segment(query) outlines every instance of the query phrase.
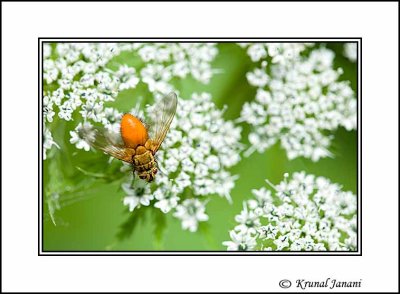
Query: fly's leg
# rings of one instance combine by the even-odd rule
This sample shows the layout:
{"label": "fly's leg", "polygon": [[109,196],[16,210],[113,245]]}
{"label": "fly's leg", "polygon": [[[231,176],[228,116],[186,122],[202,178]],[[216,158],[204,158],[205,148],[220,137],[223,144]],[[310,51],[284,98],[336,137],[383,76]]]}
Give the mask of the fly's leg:
{"label": "fly's leg", "polygon": [[155,161],[155,165],[156,165],[158,172],[159,170],[161,174],[165,176],[167,176],[167,173],[162,170],[164,169],[161,169],[161,168],[157,161]]}

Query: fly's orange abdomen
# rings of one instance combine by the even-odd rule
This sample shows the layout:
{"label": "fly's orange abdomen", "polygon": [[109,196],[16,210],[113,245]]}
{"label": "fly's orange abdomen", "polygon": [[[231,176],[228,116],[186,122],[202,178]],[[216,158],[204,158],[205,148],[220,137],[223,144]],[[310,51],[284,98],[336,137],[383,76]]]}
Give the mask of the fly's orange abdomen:
{"label": "fly's orange abdomen", "polygon": [[126,147],[135,148],[139,145],[143,145],[144,146],[148,138],[148,134],[146,128],[140,120],[134,116],[130,114],[124,114],[121,121],[121,135]]}

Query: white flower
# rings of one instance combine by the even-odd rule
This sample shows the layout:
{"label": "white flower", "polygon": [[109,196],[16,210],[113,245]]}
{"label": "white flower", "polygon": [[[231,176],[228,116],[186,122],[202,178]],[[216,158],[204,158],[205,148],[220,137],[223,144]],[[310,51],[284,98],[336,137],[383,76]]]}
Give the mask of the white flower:
{"label": "white flower", "polygon": [[82,129],[89,130],[92,128],[92,124],[88,122],[84,122],[86,123],[79,123],[75,129],[74,131],[70,131],[70,143],[76,145],[76,148],[81,149],[85,149],[83,150],[88,151],[90,150],[90,146],[87,140],[94,140],[94,135],[95,137],[94,130],[91,137],[90,132],[86,132],[87,135],[88,133],[88,137],[82,137],[80,132]]}
{"label": "white flower", "polygon": [[276,239],[272,242],[276,245],[276,249],[277,251],[281,251],[285,248],[289,246],[289,237],[285,235],[281,235]]}
{"label": "white flower", "polygon": [[114,97],[116,97],[118,93],[118,91],[120,87],[120,80],[118,76],[113,76],[108,72],[100,72],[95,75],[95,80],[98,84],[96,90],[99,92],[98,97],[104,100],[112,101]]}
{"label": "white flower", "polygon": [[353,91],[347,82],[338,80],[342,70],[333,68],[334,53],[327,49],[314,49],[307,57],[300,56],[301,51],[305,49],[305,45],[299,46],[280,46],[267,44],[268,54],[273,57],[269,76],[266,72],[265,63],[247,74],[249,83],[257,87],[257,93],[255,101],[244,103],[239,121],[244,121],[252,126],[248,139],[252,145],[245,153],[248,157],[253,151],[263,152],[278,141],[286,151],[289,160],[301,156],[317,161],[322,157],[332,156],[329,149],[333,136],[328,134],[327,131],[333,131],[341,126],[348,130],[356,129],[357,103]]}
{"label": "white flower", "polygon": [[358,52],[357,51],[357,43],[345,43],[344,46],[344,53],[343,51],[344,56],[348,58],[350,61],[355,62],[357,61]]}
{"label": "white flower", "polygon": [[58,116],[62,119],[69,121],[72,119],[72,114],[75,108],[73,102],[70,100],[68,100],[63,103],[63,104],[59,106],[59,111]]}
{"label": "white flower", "polygon": [[199,221],[200,222],[208,220],[208,216],[205,213],[205,205],[197,199],[186,199],[181,204],[176,207],[176,211],[173,215],[177,218],[181,220],[182,224],[182,228],[186,230],[187,229],[192,232],[197,231]]}
{"label": "white flower", "polygon": [[246,76],[248,80],[251,85],[259,87],[263,87],[266,86],[269,80],[268,76],[264,70],[256,68],[253,72],[249,72]]}
{"label": "white flower", "polygon": [[167,213],[177,206],[179,199],[179,197],[175,196],[168,198],[163,198],[160,196],[158,197],[160,198],[154,205],[154,207],[159,208],[163,213]]}
{"label": "white flower", "polygon": [[53,121],[53,117],[55,113],[53,110],[53,103],[52,99],[48,96],[47,95],[43,97],[43,116],[46,121],[51,122]]}
{"label": "white flower", "polygon": [[252,191],[256,199],[245,201],[242,212],[234,218],[239,224],[230,232],[232,240],[223,243],[230,250],[239,250],[238,248],[234,249],[234,244],[239,244],[237,236],[250,236],[259,242],[259,246],[254,250],[262,250],[266,249],[280,251],[284,250],[299,251],[322,251],[357,250],[357,215],[356,197],[353,193],[341,191],[340,186],[331,182],[325,178],[307,174],[303,172],[293,173],[291,179],[286,173],[284,180],[277,185],[270,184],[274,191],[274,197],[265,187],[261,189]]}
{"label": "white flower", "polygon": [[119,69],[115,74],[119,79],[120,84],[119,86],[119,90],[121,91],[126,89],[135,88],[139,81],[139,80],[140,79],[135,76],[135,69],[124,65],[119,68]]}
{"label": "white flower", "polygon": [[63,100],[65,96],[64,92],[62,88],[58,88],[57,90],[52,93],[52,97],[51,98],[55,105],[60,106],[62,101]]}
{"label": "white flower", "polygon": [[157,55],[157,50],[158,48],[149,44],[147,44],[138,50],[138,53],[143,60],[143,61],[148,62],[155,59]]}
{"label": "white flower", "polygon": [[255,197],[255,200],[249,200],[248,203],[250,208],[255,210],[257,211],[256,207],[263,207],[268,203],[272,203],[273,199],[272,201],[271,191],[268,190],[264,187],[263,187],[259,189],[252,189],[252,192]]}
{"label": "white flower", "polygon": [[169,83],[171,76],[170,72],[162,65],[157,65],[149,64],[141,70],[141,77],[143,82],[147,84],[150,92],[160,93],[164,96],[173,90],[173,87]]}
{"label": "white flower", "polygon": [[177,206],[180,199],[177,195],[177,189],[172,185],[171,181],[167,181],[164,186],[159,187],[154,193],[154,197],[158,200],[157,201],[154,205],[155,207],[160,209],[163,213],[167,213]]}
{"label": "white flower", "polygon": [[45,59],[50,58],[52,51],[51,45],[47,43],[43,43],[43,58]]}
{"label": "white flower", "polygon": [[132,176],[129,181],[122,184],[122,188],[126,195],[123,199],[123,204],[129,207],[129,211],[132,212],[136,208],[140,207],[140,205],[146,206],[150,206],[150,201],[154,199],[153,195],[149,194],[150,190],[149,184],[148,186],[146,182],[136,179],[132,185]]}
{"label": "white flower", "polygon": [[240,214],[235,217],[235,221],[241,225],[236,226],[234,230],[246,231],[250,231],[249,232],[254,234],[260,226],[261,225],[258,214],[253,211],[255,210],[248,210],[247,205],[246,203],[243,203],[243,209]]}
{"label": "white flower", "polygon": [[257,43],[248,47],[247,53],[251,58],[253,62],[256,62],[263,58],[267,56],[267,52],[264,45],[262,44],[257,44]]}
{"label": "white flower", "polygon": [[120,121],[122,117],[122,113],[115,109],[110,107],[106,107],[104,110],[104,115],[102,118],[102,122],[106,129],[107,129],[111,132],[115,133],[119,133],[120,129]]}
{"label": "white flower", "polygon": [[80,83],[82,87],[87,88],[93,86],[94,86],[95,79],[94,75],[90,74],[84,74],[80,79]]}
{"label": "white flower", "polygon": [[87,100],[85,104],[83,106],[82,104],[82,109],[80,112],[83,118],[86,119],[91,119],[96,122],[100,122],[104,117],[103,107],[103,103],[95,100]]}
{"label": "white flower", "polygon": [[232,231],[231,230],[230,235],[232,241],[224,241],[222,245],[227,246],[227,251],[251,251],[255,248],[256,244],[256,238],[251,236],[252,235],[248,232],[240,231],[238,232]]}
{"label": "white flower", "polygon": [[[54,61],[50,59],[45,59],[43,61],[43,77],[46,84],[50,84],[54,82],[57,78],[59,74],[59,71]],[[50,56],[46,57],[48,58]]]}

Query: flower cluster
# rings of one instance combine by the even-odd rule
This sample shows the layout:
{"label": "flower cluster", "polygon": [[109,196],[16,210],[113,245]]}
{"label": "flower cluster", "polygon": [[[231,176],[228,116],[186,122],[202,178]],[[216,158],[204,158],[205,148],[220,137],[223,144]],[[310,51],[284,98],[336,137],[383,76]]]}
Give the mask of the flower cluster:
{"label": "flower cluster", "polygon": [[222,242],[230,250],[255,251],[353,251],[357,250],[357,219],[356,215],[357,207],[356,197],[353,193],[341,191],[340,186],[323,177],[318,177],[301,172],[296,172],[290,179],[287,173],[285,179],[277,186],[272,186],[273,192],[264,188],[251,190],[255,198],[244,202],[242,212],[234,218],[238,224],[230,233],[231,241]]}
{"label": "flower cluster", "polygon": [[238,45],[247,50],[247,53],[253,62],[263,61],[268,62],[274,63],[285,64],[292,61],[297,59],[303,50],[304,51],[307,47],[313,46],[313,43],[238,43]]}
{"label": "flower cluster", "polygon": [[[135,88],[139,80],[135,73],[135,69],[122,65],[115,73],[105,67],[110,60],[121,52],[119,45],[111,43],[59,43],[55,45],[44,44],[43,76],[45,85],[45,88],[54,89],[53,91],[45,91],[43,99],[43,118],[45,125],[53,122],[54,116],[57,113],[58,118],[67,121],[72,121],[75,113],[79,113],[81,120],[102,123],[106,126],[110,124],[109,118],[111,110],[103,107],[105,102],[114,101],[119,91],[130,88]],[[82,140],[77,139],[77,132],[71,132],[71,143],[75,144],[79,148],[89,149]],[[51,146],[44,146],[45,153]],[[81,122],[77,127],[77,131],[82,126]]]}
{"label": "flower cluster", "polygon": [[214,59],[218,52],[215,43],[145,43],[138,50],[138,54],[147,65],[140,72],[142,81],[148,85],[149,91],[156,95],[166,95],[174,89],[171,83],[172,78],[185,78],[190,74],[194,79],[204,83],[208,83],[213,75],[213,71],[210,64]]}
{"label": "flower cluster", "polygon": [[306,57],[300,54],[307,46],[303,44],[282,44],[280,48],[277,44],[273,44],[281,54],[269,56],[269,63],[266,58],[267,54],[271,54],[270,45],[254,44],[247,49],[249,54],[253,61],[263,60],[260,66],[247,74],[248,83],[258,88],[255,101],[244,103],[239,121],[249,123],[252,127],[249,136],[251,147],[247,150],[246,155],[250,155],[253,151],[263,152],[278,141],[286,151],[288,158],[292,159],[302,156],[317,162],[321,157],[331,156],[329,149],[332,137],[328,132],[333,131],[341,126],[348,130],[354,130],[356,126],[357,103],[353,92],[348,82],[338,80],[343,70],[333,68],[334,52],[324,48],[312,50]]}
{"label": "flower cluster", "polygon": [[[111,131],[118,128],[118,121],[122,114],[115,109],[103,106],[105,103],[115,101],[120,91],[136,88],[139,82],[147,84],[148,88],[155,96],[169,92],[174,89],[170,83],[173,77],[184,78],[189,75],[203,83],[207,83],[213,74],[210,64],[218,52],[215,45],[210,43],[200,44],[124,43],[61,43],[53,44],[45,43],[43,49],[43,78],[45,91],[43,97],[43,119],[45,124],[52,123],[55,115],[60,119],[67,121],[78,119],[79,123],[71,134],[70,142],[80,149],[89,150],[88,145],[78,136],[79,130],[82,126],[81,120],[88,124],[95,123],[100,123]],[[140,59],[144,64],[136,68],[120,64],[115,71],[109,68],[113,58],[121,54],[123,52],[127,52]],[[55,144],[47,144],[44,148],[44,156],[49,148]]]}
{"label": "flower cluster", "polygon": [[[231,175],[227,169],[240,161],[239,153],[243,147],[239,144],[241,129],[235,126],[233,122],[223,120],[223,111],[217,109],[211,99],[211,95],[207,93],[193,94],[190,100],[179,100],[176,115],[161,148],[156,155],[160,171],[156,178],[153,186],[144,191],[142,187],[129,186],[130,179],[122,186],[127,195],[123,201],[132,212],[140,204],[145,206],[152,204],[166,214],[174,209],[174,216],[181,219],[183,228],[192,231],[197,231],[198,223],[209,219],[205,213],[205,207],[208,197],[212,195],[219,195],[231,201],[230,192],[233,187],[236,176]],[[148,107],[147,112],[152,110]]]}

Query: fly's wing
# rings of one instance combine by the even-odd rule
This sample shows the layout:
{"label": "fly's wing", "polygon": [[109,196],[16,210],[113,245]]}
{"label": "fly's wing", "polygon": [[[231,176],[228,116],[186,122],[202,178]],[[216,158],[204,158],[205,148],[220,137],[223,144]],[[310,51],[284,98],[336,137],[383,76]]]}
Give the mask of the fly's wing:
{"label": "fly's wing", "polygon": [[79,130],[79,137],[83,138],[88,144],[94,148],[102,151],[120,160],[130,163],[132,162],[132,157],[134,154],[134,149],[126,148],[121,142],[122,140],[115,135],[103,128],[97,127],[84,127]]}
{"label": "fly's wing", "polygon": [[152,110],[149,116],[148,126],[150,137],[154,143],[153,150],[154,153],[158,151],[168,131],[177,109],[177,95],[172,92],[165,96],[154,105],[152,106]]}

